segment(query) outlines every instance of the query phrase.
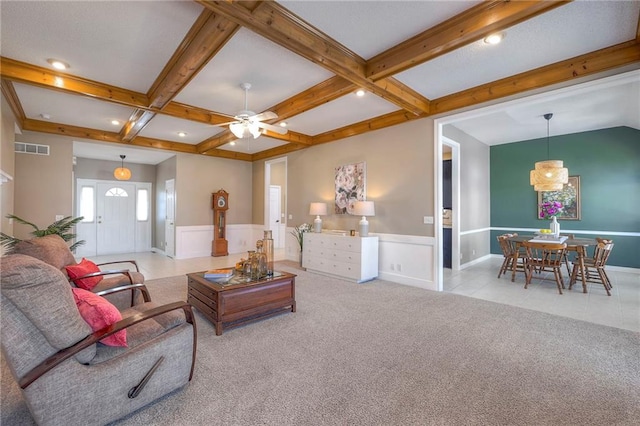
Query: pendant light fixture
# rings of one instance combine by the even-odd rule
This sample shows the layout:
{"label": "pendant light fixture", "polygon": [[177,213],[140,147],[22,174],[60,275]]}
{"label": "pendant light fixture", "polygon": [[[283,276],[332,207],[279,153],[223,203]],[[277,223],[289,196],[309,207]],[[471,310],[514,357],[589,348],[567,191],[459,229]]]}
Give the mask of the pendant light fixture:
{"label": "pendant light fixture", "polygon": [[120,155],[120,156],[122,163],[121,167],[116,168],[114,171],[114,177],[118,180],[129,180],[131,177],[131,171],[127,168],[124,167],[124,160],[126,157],[126,155]]}
{"label": "pendant light fixture", "polygon": [[[536,161],[534,170],[530,170],[530,184],[534,186],[534,191],[559,191],[563,189],[563,185],[568,183],[568,169],[563,167],[563,160],[549,160],[537,162]],[[549,152],[550,146],[549,137],[549,122],[553,115],[554,114],[549,113],[544,115],[544,117],[547,121],[547,159],[550,156]]]}

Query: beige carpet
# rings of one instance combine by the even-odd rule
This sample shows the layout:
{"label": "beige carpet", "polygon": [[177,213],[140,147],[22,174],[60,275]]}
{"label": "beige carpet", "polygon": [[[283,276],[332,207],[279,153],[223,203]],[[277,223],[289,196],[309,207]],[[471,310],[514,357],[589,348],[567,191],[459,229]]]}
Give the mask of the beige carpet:
{"label": "beige carpet", "polygon": [[[198,354],[194,378],[189,385],[121,421],[117,425],[636,425],[640,416],[640,334],[466,297],[422,290],[379,280],[359,285],[303,272],[292,262],[278,262],[278,268],[299,274],[296,283],[297,312],[285,314],[230,330],[217,337],[211,324],[198,314]],[[29,425],[33,423],[4,365],[2,371],[2,425]],[[186,277],[175,277],[147,282],[154,300],[162,302],[186,298]]]}

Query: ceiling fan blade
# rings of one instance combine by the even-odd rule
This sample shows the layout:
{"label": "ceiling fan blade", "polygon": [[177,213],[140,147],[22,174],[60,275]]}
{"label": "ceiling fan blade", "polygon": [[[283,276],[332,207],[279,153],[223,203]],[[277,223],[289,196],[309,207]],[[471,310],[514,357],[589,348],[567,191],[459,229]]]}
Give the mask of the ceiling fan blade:
{"label": "ceiling fan blade", "polygon": [[264,111],[264,112],[254,115],[248,118],[252,121],[266,121],[279,118],[277,114],[271,111]]}
{"label": "ceiling fan blade", "polygon": [[239,122],[240,121],[236,119],[236,120],[220,123],[214,124],[214,126],[221,127],[227,126],[233,123]]}
{"label": "ceiling fan blade", "polygon": [[279,126],[272,125],[267,123],[257,122],[256,124],[260,127],[275,133],[281,134],[283,135],[287,133],[288,131],[287,129]]}

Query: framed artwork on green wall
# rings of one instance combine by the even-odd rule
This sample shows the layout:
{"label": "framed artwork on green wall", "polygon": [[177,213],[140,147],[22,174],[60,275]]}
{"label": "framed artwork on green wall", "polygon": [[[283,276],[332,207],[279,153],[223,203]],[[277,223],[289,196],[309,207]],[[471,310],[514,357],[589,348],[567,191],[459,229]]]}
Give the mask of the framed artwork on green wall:
{"label": "framed artwork on green wall", "polygon": [[546,202],[560,202],[562,205],[562,210],[557,216],[557,220],[581,220],[580,189],[580,176],[569,176],[568,183],[564,185],[562,191],[538,191],[538,200],[537,215],[538,219],[545,220],[540,217],[540,213],[541,205]]}

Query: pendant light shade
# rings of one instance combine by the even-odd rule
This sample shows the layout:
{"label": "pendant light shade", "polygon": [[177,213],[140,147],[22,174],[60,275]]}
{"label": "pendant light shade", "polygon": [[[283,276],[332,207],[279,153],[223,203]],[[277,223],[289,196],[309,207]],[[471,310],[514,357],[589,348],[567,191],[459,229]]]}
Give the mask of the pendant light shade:
{"label": "pendant light shade", "polygon": [[124,155],[120,155],[120,156],[122,163],[121,167],[116,168],[114,171],[114,177],[118,180],[129,180],[131,177],[131,171],[127,168],[124,167],[124,159],[127,157]]}
{"label": "pendant light shade", "polygon": [[[568,183],[568,169],[563,167],[563,160],[546,160],[546,161],[535,162],[534,170],[530,170],[530,183],[534,188],[535,191],[559,191],[563,189],[563,185]],[[549,121],[554,114],[544,114],[544,117],[547,121],[547,156],[549,159]]]}

